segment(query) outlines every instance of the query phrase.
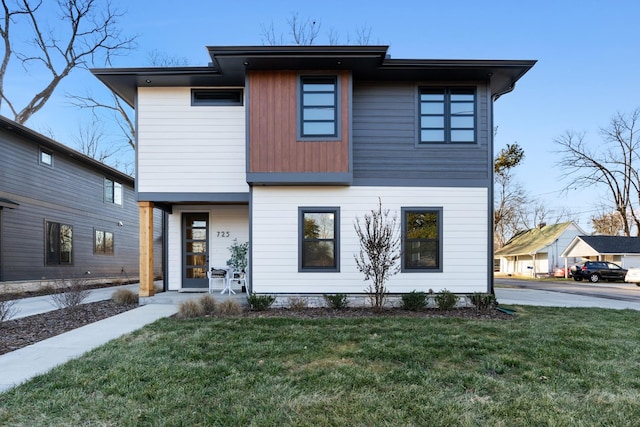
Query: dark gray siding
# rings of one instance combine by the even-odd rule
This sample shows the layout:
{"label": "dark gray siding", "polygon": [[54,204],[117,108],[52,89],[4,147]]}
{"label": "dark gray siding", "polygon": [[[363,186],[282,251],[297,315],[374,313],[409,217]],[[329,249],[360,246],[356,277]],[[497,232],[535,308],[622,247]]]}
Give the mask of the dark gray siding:
{"label": "dark gray siding", "polygon": [[418,130],[419,125],[417,97],[418,84],[411,83],[365,82],[354,82],[352,112],[353,176],[355,185],[441,186],[490,186],[492,156],[490,144],[489,99],[485,85],[477,85],[477,112],[478,144],[422,146],[417,147]]}
{"label": "dark gray siding", "polygon": [[[0,281],[33,280],[79,276],[91,272],[90,277],[136,277],[138,273],[138,232],[139,216],[133,186],[119,178],[86,165],[82,160],[53,150],[53,167],[39,164],[39,144],[1,129],[0,134],[0,196],[20,204],[16,209],[3,208],[0,230],[3,234],[0,238]],[[46,220],[73,226],[73,265],[47,266],[45,262],[45,224]],[[114,232],[114,255],[94,255],[93,238],[95,229]],[[104,202],[104,182],[105,176],[123,184],[123,206]],[[157,222],[162,222],[158,211]],[[161,271],[158,261],[157,272]]]}

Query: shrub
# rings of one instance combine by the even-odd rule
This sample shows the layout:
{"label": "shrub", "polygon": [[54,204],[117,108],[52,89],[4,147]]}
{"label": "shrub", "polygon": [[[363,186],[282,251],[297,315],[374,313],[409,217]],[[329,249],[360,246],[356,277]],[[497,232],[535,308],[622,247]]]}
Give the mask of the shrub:
{"label": "shrub", "polygon": [[67,308],[74,310],[89,296],[90,291],[87,287],[87,282],[85,278],[75,278],[68,279],[60,279],[56,280],[57,287],[63,291],[51,295],[54,305],[60,309]]}
{"label": "shrub", "polygon": [[184,301],[179,304],[178,309],[177,317],[182,318],[193,318],[203,316],[204,312],[202,306],[198,301],[192,299],[190,300]]}
{"label": "shrub", "polygon": [[436,295],[435,298],[436,303],[440,309],[445,310],[450,310],[454,308],[459,299],[459,297],[446,289],[442,289],[439,294]]}
{"label": "shrub", "polygon": [[271,295],[264,295],[250,294],[247,298],[249,304],[252,310],[259,311],[264,311],[268,309],[275,301],[275,297]]}
{"label": "shrub", "polygon": [[236,301],[230,300],[226,300],[217,305],[217,313],[224,316],[233,315],[238,315],[242,313],[242,307]]}
{"label": "shrub", "polygon": [[121,288],[114,291],[111,298],[113,302],[119,305],[129,305],[138,304],[139,300],[139,297],[137,293],[125,288]]}
{"label": "shrub", "polygon": [[329,294],[324,294],[323,296],[327,305],[333,309],[344,309],[348,307],[348,303],[347,294],[338,293],[333,295]]}
{"label": "shrub", "polygon": [[12,317],[17,314],[18,310],[16,306],[15,307],[16,301],[14,300],[9,300],[5,301],[0,301],[0,327],[3,321],[8,320]]}
{"label": "shrub", "polygon": [[496,303],[495,296],[491,294],[485,293],[475,293],[469,297],[471,302],[476,308],[477,311],[482,312],[486,312],[493,308]]}
{"label": "shrub", "polygon": [[291,310],[300,311],[308,307],[308,301],[306,298],[300,297],[289,297],[288,300],[288,305]]}
{"label": "shrub", "polygon": [[218,308],[218,303],[210,294],[206,294],[201,296],[198,301],[202,309],[204,315],[209,315],[214,314]]}
{"label": "shrub", "polygon": [[402,294],[401,298],[402,300],[402,308],[406,310],[414,311],[418,311],[423,308],[427,305],[427,293],[423,292],[413,291],[406,294]]}

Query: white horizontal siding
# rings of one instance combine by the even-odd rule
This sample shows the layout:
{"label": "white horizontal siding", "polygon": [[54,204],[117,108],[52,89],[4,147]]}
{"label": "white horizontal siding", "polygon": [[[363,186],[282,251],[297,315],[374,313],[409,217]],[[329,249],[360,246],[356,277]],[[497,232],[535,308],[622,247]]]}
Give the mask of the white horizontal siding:
{"label": "white horizontal siding", "polygon": [[190,88],[139,88],[137,115],[138,124],[137,183],[139,192],[180,192],[184,193],[239,192],[248,192],[248,186],[246,182],[246,165],[245,110],[244,106],[190,106],[191,95]]}
{"label": "white horizontal siding", "polygon": [[[354,221],[377,207],[379,196],[384,207],[397,215],[399,224],[401,207],[443,207],[443,273],[399,273],[388,281],[389,292],[409,292],[413,290],[438,291],[445,288],[454,292],[483,292],[487,291],[488,241],[488,199],[487,190],[483,188],[422,188],[382,187],[254,187],[252,200],[252,282],[254,293],[359,293],[364,291],[370,282],[364,282],[362,273],[357,270],[354,255],[359,252],[359,244],[354,229]],[[340,207],[340,273],[298,273],[298,207]]]}

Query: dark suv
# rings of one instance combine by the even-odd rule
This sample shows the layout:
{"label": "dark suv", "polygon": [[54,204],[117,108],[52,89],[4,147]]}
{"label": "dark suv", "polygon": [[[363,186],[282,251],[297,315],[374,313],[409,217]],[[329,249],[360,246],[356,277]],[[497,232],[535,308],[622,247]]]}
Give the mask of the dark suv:
{"label": "dark suv", "polygon": [[614,263],[602,261],[587,261],[581,264],[571,267],[570,274],[574,280],[579,281],[586,279],[593,283],[597,283],[601,280],[614,281],[624,281],[627,270]]}

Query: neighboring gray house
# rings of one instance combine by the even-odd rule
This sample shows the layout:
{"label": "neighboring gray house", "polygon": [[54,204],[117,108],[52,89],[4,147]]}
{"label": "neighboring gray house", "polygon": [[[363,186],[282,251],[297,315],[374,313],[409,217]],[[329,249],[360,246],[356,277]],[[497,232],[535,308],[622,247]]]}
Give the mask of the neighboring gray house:
{"label": "neighboring gray house", "polygon": [[521,232],[512,238],[501,248],[495,252],[495,257],[500,263],[499,273],[525,276],[552,275],[556,270],[564,267],[565,261],[562,257],[561,252],[575,237],[585,233],[578,225],[572,222],[566,222],[558,224],[546,225],[542,224],[538,227]]}
{"label": "neighboring gray house", "polygon": [[[209,66],[107,69],[95,69],[91,72],[136,110],[137,138],[136,190],[142,219],[141,230],[157,229],[149,214],[154,206],[166,210],[166,279],[169,290],[207,289],[207,269],[224,267],[233,240],[250,243],[248,288],[254,293],[272,294],[364,293],[367,286],[353,256],[360,250],[354,222],[378,207],[379,201],[397,217],[403,231],[401,271],[386,284],[390,293],[447,289],[456,293],[487,292],[493,284],[492,239],[494,101],[513,90],[516,83],[536,62],[527,60],[468,60],[391,58],[387,46],[209,46]],[[153,295],[152,280],[141,273],[141,296]],[[141,262],[150,262],[147,237],[141,235]]]}
{"label": "neighboring gray house", "polygon": [[[138,255],[139,216],[134,193],[134,179],[127,175],[0,115],[0,281],[23,281],[78,277],[99,278],[103,277],[136,278],[139,270]],[[154,239],[157,253],[161,253],[161,236],[158,232]],[[154,268],[157,275],[161,272],[160,256]],[[161,220],[161,211],[155,214]]]}
{"label": "neighboring gray house", "polygon": [[572,264],[571,259],[586,260],[597,260],[613,262],[624,268],[635,267],[640,267],[640,237],[635,237],[594,235],[596,236],[580,235],[575,237],[561,254],[567,261],[566,265],[571,266]]}

